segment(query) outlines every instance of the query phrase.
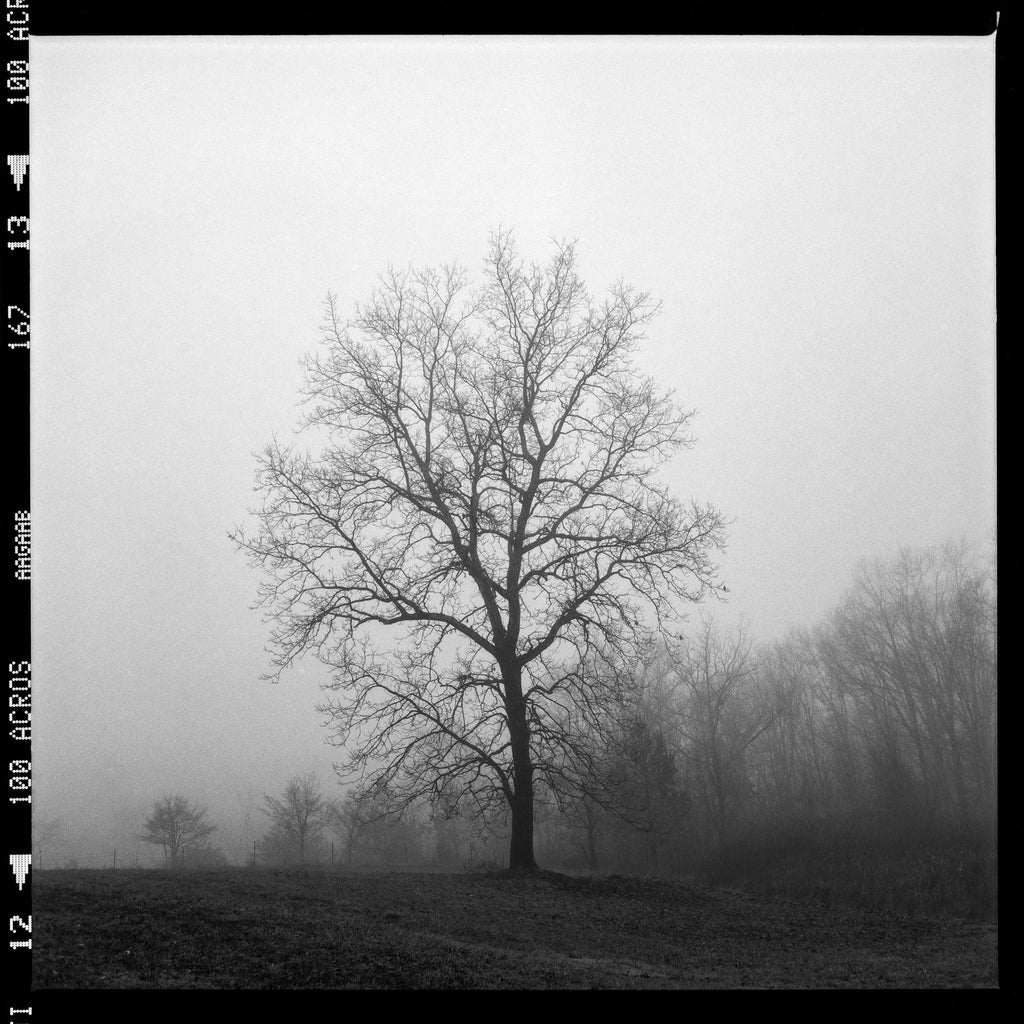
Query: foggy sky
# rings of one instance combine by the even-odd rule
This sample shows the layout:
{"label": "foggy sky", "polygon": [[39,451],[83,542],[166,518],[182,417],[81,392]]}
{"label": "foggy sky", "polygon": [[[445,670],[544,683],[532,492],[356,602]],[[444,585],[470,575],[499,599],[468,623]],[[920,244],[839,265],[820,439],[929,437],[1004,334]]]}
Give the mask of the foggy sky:
{"label": "foggy sky", "polygon": [[289,39],[34,37],[31,42],[32,415],[34,815],[61,819],[82,864],[127,857],[153,799],[176,791],[209,806],[228,853],[241,796],[280,791],[289,776],[315,770],[330,790],[332,752],[314,709],[324,671],[313,662],[267,684],[266,628],[252,606],[258,580],[226,536],[253,503],[254,451],[296,427],[301,355],[316,347],[325,293],[336,291],[343,312],[365,299],[384,267],[462,262],[477,280],[491,230],[513,228],[521,255],[546,262],[553,237],[578,239],[579,271],[596,298],[620,277],[663,301],[639,360],[696,415],[697,447],[674,460],[664,474],[677,496],[712,501],[733,519],[720,571],[730,602],[712,609],[724,624],[745,618],[758,639],[821,620],[841,595],[858,560],[963,537],[985,549],[995,534],[994,39]]}

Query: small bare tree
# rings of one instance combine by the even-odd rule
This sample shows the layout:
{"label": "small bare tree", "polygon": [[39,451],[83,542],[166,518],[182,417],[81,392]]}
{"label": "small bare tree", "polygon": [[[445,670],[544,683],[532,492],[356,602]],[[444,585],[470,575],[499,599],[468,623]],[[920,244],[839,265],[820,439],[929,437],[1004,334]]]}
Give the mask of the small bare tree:
{"label": "small bare tree", "polygon": [[341,841],[343,858],[347,867],[352,865],[357,847],[379,826],[396,827],[401,824],[393,809],[393,802],[387,792],[360,787],[349,788],[344,799],[333,804],[328,826]]}
{"label": "small bare tree", "polygon": [[166,796],[155,803],[153,811],[145,822],[145,831],[136,837],[140,840],[163,847],[165,863],[173,869],[182,867],[184,851],[189,847],[200,843],[216,830],[216,826],[205,821],[207,809],[195,807],[182,796]]}
{"label": "small bare tree", "polygon": [[331,805],[322,793],[316,775],[312,773],[304,776],[296,776],[289,781],[280,799],[266,795],[264,812],[272,819],[279,833],[297,845],[300,861],[305,862],[307,847],[321,837],[324,829],[331,817]]}
{"label": "small bare tree", "polygon": [[32,848],[35,866],[38,870],[42,870],[44,866],[44,855],[49,848],[57,842],[63,824],[61,819],[53,819],[38,821],[33,817],[32,824]]}
{"label": "small bare tree", "polygon": [[682,504],[653,479],[657,466],[690,443],[689,414],[633,367],[631,355],[657,308],[647,295],[618,283],[603,304],[592,301],[577,273],[574,246],[562,243],[546,267],[523,265],[507,232],[492,237],[483,287],[470,292],[459,268],[388,273],[368,305],[345,325],[332,298],[327,302],[323,353],[308,360],[308,427],[319,439],[315,454],[273,444],[259,459],[260,530],[254,537],[235,530],[234,540],[267,575],[261,598],[275,620],[276,674],[309,651],[335,670],[325,711],[336,743],[348,752],[342,771],[418,800],[456,789],[483,814],[502,802],[512,813],[509,868],[534,871],[534,776],[558,764],[567,736],[563,723],[584,717],[597,729],[604,719],[603,677],[587,671],[595,645],[627,664],[647,642],[651,623],[673,615],[672,603],[697,601],[715,586],[711,553],[721,544],[723,519],[710,505]]}
{"label": "small bare tree", "polygon": [[238,863],[245,863],[251,861],[253,857],[254,828],[252,817],[256,802],[255,794],[251,788],[247,787],[244,793],[241,789],[236,787],[235,795],[239,816],[239,822],[234,832],[232,843],[232,849],[234,860]]}

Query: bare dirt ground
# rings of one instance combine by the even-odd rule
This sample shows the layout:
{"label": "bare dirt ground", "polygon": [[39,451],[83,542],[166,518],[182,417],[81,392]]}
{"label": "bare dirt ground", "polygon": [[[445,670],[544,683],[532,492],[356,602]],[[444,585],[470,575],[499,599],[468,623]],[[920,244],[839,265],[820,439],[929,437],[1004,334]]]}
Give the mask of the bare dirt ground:
{"label": "bare dirt ground", "polygon": [[453,874],[367,874],[233,869],[179,874],[155,871],[53,871],[33,876],[33,989],[135,988],[292,989],[348,988],[567,989],[838,988],[998,988],[997,925],[823,908],[782,899],[652,880]]}

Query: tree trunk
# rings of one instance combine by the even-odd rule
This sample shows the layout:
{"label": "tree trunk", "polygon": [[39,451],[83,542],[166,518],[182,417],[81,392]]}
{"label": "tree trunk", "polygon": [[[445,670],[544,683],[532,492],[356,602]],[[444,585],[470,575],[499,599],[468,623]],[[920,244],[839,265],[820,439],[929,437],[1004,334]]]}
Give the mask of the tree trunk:
{"label": "tree trunk", "polygon": [[596,873],[598,869],[597,826],[593,809],[588,802],[584,801],[584,807],[587,841],[588,866],[591,873]]}
{"label": "tree trunk", "polygon": [[536,872],[538,868],[534,856],[534,822],[532,789],[525,793],[521,792],[517,781],[515,797],[512,807],[512,823],[509,858],[509,870]]}
{"label": "tree trunk", "polygon": [[534,827],[533,768],[530,747],[530,738],[525,705],[522,696],[521,670],[517,667],[503,668],[503,680],[505,684],[506,703],[513,761],[513,778],[512,823],[509,856],[509,870],[514,871],[534,872],[538,870],[534,855]]}

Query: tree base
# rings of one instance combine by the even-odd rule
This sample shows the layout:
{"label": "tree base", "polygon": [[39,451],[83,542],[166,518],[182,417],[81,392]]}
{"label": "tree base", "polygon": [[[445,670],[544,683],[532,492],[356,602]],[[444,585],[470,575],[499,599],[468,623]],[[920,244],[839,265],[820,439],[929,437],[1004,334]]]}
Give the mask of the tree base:
{"label": "tree base", "polygon": [[544,869],[536,865],[531,868],[518,867],[505,869],[500,873],[501,877],[512,878],[531,878],[535,879],[540,878],[556,879],[560,880],[569,877],[559,872]]}

